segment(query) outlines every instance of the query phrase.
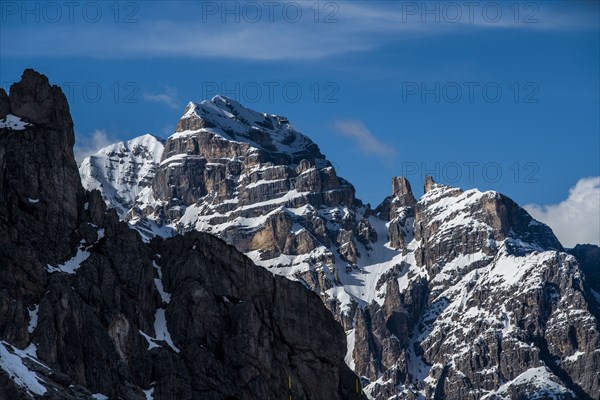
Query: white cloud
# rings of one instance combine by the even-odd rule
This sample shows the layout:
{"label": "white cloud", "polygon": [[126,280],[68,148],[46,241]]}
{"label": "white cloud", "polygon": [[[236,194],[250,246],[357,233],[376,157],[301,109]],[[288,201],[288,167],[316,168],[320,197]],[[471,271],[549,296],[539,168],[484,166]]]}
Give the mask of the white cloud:
{"label": "white cloud", "polygon": [[530,204],[523,206],[533,217],[545,223],[551,227],[558,238],[565,247],[573,247],[577,244],[587,243],[600,245],[600,177],[581,178],[575,186],[570,189],[568,198],[558,204],[542,206],[535,204]]}
{"label": "white cloud", "polygon": [[203,59],[220,58],[266,61],[287,60],[313,60],[358,51],[367,51],[379,46],[377,41],[355,34],[350,41],[342,32],[349,30],[339,24],[326,25],[305,23],[293,24],[289,23],[223,24],[201,24],[181,21],[158,20],[150,25],[138,25],[125,29],[119,26],[115,27],[92,26],[78,32],[67,40],[58,32],[44,30],[44,26],[36,26],[32,29],[37,31],[37,35],[44,35],[50,41],[56,41],[64,44],[52,51],[45,46],[32,42],[32,47],[27,48],[23,44],[22,36],[26,33],[18,30],[6,30],[1,41],[3,53],[9,56],[75,56],[95,58],[112,58],[179,57]]}
{"label": "white cloud", "polygon": [[392,160],[396,155],[396,150],[389,145],[382,142],[376,137],[365,127],[363,123],[357,120],[346,120],[344,121],[337,121],[335,124],[337,131],[342,135],[353,141],[360,151],[366,155],[382,157],[388,162]]}
{"label": "white cloud", "polygon": [[[289,18],[283,18],[284,3],[279,5],[276,20],[270,21],[267,5],[262,8],[262,17],[256,22],[243,11],[225,15],[212,15],[204,22],[201,3],[185,2],[185,13],[181,13],[181,2],[161,3],[159,7],[151,2],[143,2],[143,17],[133,24],[115,24],[109,19],[96,23],[75,24],[67,30],[55,29],[54,24],[31,24],[21,27],[17,24],[8,25],[0,39],[4,56],[78,56],[98,58],[182,57],[189,58],[227,58],[253,60],[313,60],[343,54],[375,50],[393,41],[413,41],[425,37],[468,32],[476,33],[485,29],[556,31],[571,30],[598,30],[597,7],[569,7],[561,3],[545,2],[536,10],[523,7],[515,23],[514,6],[501,5],[500,18],[497,22],[485,12],[482,4],[472,12],[464,4],[459,7],[460,18],[456,19],[443,3],[411,2],[339,2],[321,3],[318,15],[313,3],[290,2],[301,9],[299,22],[292,22]],[[425,11],[435,6],[439,10],[432,15]],[[47,43],[61,43],[61,46],[48,46]],[[536,23],[525,23],[524,19],[533,19]],[[406,6],[418,8],[409,11]],[[32,40],[41,37],[45,40]],[[494,15],[494,9],[488,13]]]}
{"label": "white cloud", "polygon": [[148,101],[162,103],[173,109],[177,109],[181,106],[177,100],[176,101],[177,92],[174,88],[167,87],[165,93],[154,94],[148,93],[144,93],[144,99]]}
{"label": "white cloud", "polygon": [[82,137],[81,135],[77,135],[75,144],[74,148],[75,158],[78,164],[86,157],[95,153],[102,148],[107,146],[117,141],[117,140],[110,138],[105,130],[95,130],[91,136]]}

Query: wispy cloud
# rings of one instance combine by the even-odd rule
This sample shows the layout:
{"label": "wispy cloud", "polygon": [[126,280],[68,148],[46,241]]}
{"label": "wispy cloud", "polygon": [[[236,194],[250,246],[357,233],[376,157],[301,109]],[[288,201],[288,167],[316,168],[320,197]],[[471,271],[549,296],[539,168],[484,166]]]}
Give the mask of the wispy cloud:
{"label": "wispy cloud", "polygon": [[[116,24],[109,20],[94,24],[79,22],[61,30],[49,23],[21,24],[11,20],[3,27],[3,34],[0,40],[3,56],[73,56],[103,58],[181,57],[192,58],[228,58],[252,60],[313,60],[343,54],[374,50],[394,41],[413,41],[423,37],[469,32],[475,33],[487,29],[561,31],[598,30],[598,6],[592,2],[581,5],[559,2],[531,2],[531,8],[518,7],[518,14],[513,3],[483,2],[471,10],[460,2],[453,3],[460,9],[449,9],[445,2],[331,2],[335,7],[316,14],[313,3],[291,2],[297,7],[302,7],[301,18],[296,23],[282,18],[283,5],[279,7],[276,20],[269,20],[267,9],[262,10],[262,17],[256,22],[240,8],[240,15],[216,14],[204,19],[201,5],[187,2],[173,2],[159,7],[149,2],[143,3],[138,23]],[[61,46],[47,46],[47,43],[61,43]],[[426,12],[432,9],[437,9],[434,14]],[[496,20],[496,11],[501,17]],[[44,40],[33,40],[41,36]]]}
{"label": "wispy cloud", "polygon": [[151,93],[144,93],[144,99],[148,101],[162,103],[173,109],[181,108],[181,104],[176,100],[177,94],[177,90],[170,87],[167,87],[164,93],[153,94]]}
{"label": "wispy cloud", "polygon": [[597,17],[599,8],[597,3],[549,2],[533,2],[520,4],[496,2],[461,3],[455,2],[449,4],[442,1],[420,1],[416,2],[345,2],[340,7],[340,14],[356,28],[366,32],[410,32],[434,35],[441,35],[469,30],[496,29],[558,31],[575,31],[598,30],[600,26]]}
{"label": "wispy cloud", "polygon": [[[325,26],[283,23],[275,24],[242,24],[222,25],[190,23],[179,21],[157,20],[152,25],[141,24],[124,29],[123,27],[106,27],[98,24],[82,30],[80,26],[73,27],[79,32],[66,39],[60,32],[48,31],[37,25],[27,29],[14,30],[4,29],[1,41],[3,55],[20,57],[35,56],[73,56],[95,58],[135,59],[140,58],[180,57],[202,59],[237,59],[263,61],[292,60],[314,60],[336,55],[375,49],[376,42],[360,36],[354,36],[350,39],[341,32],[346,29],[343,25],[335,24]],[[30,35],[42,35],[50,40],[63,43],[52,51],[46,46],[34,43],[30,46],[24,46],[22,37]]]}
{"label": "wispy cloud", "polygon": [[102,148],[107,146],[117,141],[116,139],[110,138],[105,130],[96,130],[89,136],[85,136],[77,135],[74,148],[75,158],[78,164],[86,157],[95,153]]}
{"label": "wispy cloud", "polygon": [[375,156],[383,158],[387,163],[393,160],[397,153],[395,149],[388,144],[382,142],[371,132],[367,128],[363,123],[357,120],[345,120],[343,121],[337,121],[335,124],[336,129],[340,135],[342,135],[353,141],[359,151],[368,156]]}
{"label": "wispy cloud", "polygon": [[564,246],[573,247],[577,244],[587,243],[600,245],[600,177],[590,177],[580,179],[575,186],[570,189],[568,198],[558,204],[548,205],[529,204],[524,207],[533,217],[549,225]]}
{"label": "wispy cloud", "polygon": [[172,135],[175,131],[175,126],[173,125],[165,125],[160,131],[164,136],[168,136]]}

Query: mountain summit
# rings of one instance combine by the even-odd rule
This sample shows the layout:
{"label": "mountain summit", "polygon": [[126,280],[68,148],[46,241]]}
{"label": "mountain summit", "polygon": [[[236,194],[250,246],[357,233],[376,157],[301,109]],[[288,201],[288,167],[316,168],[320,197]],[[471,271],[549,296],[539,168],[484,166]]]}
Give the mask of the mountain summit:
{"label": "mountain summit", "polygon": [[188,104],[174,134],[160,147],[148,149],[150,166],[140,166],[129,153],[120,158],[104,157],[104,166],[95,177],[80,168],[84,186],[95,189],[101,181],[103,196],[109,207],[122,207],[114,202],[114,191],[129,191],[106,171],[119,169],[117,163],[135,165],[134,171],[152,170],[143,178],[132,172],[130,181],[146,183],[130,201],[131,207],[119,214],[148,241],[155,236],[170,237],[193,231],[208,232],[221,238],[273,273],[299,282],[316,293],[346,331],[348,345],[346,362],[367,384],[365,391],[372,399],[385,400],[398,395],[410,398],[462,399],[599,398],[600,376],[595,367],[600,364],[600,337],[598,327],[598,300],[588,285],[575,257],[566,253],[549,227],[537,221],[508,197],[494,191],[462,190],[425,179],[425,194],[417,200],[404,177],[392,178],[392,193],[374,211],[355,197],[354,187],[340,176],[311,140],[294,129],[287,118],[251,111],[233,100],[218,96],[209,101]]}
{"label": "mountain summit", "polygon": [[317,146],[307,137],[296,131],[285,117],[256,112],[227,97],[221,96],[215,96],[209,101],[205,100],[199,103],[189,103],[177,125],[175,137],[181,137],[201,130],[235,142],[246,143],[275,157],[289,157],[286,163],[293,164],[305,159],[322,164],[324,157],[320,152]]}

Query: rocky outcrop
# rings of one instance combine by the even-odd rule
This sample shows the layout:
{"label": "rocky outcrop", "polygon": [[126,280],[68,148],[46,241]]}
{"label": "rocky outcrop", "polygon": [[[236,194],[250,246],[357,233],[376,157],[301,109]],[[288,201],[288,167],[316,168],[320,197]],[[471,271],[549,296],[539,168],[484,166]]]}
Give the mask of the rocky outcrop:
{"label": "rocky outcrop", "polygon": [[[2,250],[17,242],[22,249],[31,248],[38,249],[39,263],[56,262],[65,258],[78,238],[73,235],[79,221],[83,202],[83,193],[77,168],[73,155],[74,133],[66,99],[58,87],[49,85],[48,78],[26,69],[20,82],[10,86],[10,113],[32,123],[26,130],[13,130],[4,128],[0,141],[0,163],[3,172],[0,178],[0,215],[4,216],[0,221]],[[47,235],[40,237],[39,231],[44,231]]]}
{"label": "rocky outcrop", "polygon": [[[234,398],[363,399],[357,379],[344,362],[346,335],[317,297],[298,283],[274,276],[216,237],[198,233],[145,244],[138,233],[119,220],[116,210],[108,209],[99,191],[83,192],[72,152],[72,121],[56,121],[67,106],[59,88],[50,88],[46,77],[28,70],[10,95],[11,116],[30,123],[21,129],[0,126],[0,161],[2,172],[0,187],[0,398],[91,399],[96,398],[149,399],[229,399]],[[48,99],[58,103],[54,112]]]}
{"label": "rocky outcrop", "polygon": [[[72,130],[73,125],[68,104],[62,90],[56,85],[50,86],[48,79],[44,76],[31,69],[26,69],[23,74],[20,82],[11,86],[9,98],[10,108],[10,113],[25,119],[26,121],[42,127],[47,126],[59,129]],[[73,135],[70,135],[68,139],[73,141]]]}
{"label": "rocky outcrop", "polygon": [[412,226],[415,215],[415,207],[417,203],[412,191],[409,181],[403,177],[394,177],[392,180],[392,189],[393,195],[386,198],[382,203],[375,211],[376,215],[385,221],[389,221],[388,226],[388,234],[390,245],[396,249],[405,249],[407,244],[412,240]]}

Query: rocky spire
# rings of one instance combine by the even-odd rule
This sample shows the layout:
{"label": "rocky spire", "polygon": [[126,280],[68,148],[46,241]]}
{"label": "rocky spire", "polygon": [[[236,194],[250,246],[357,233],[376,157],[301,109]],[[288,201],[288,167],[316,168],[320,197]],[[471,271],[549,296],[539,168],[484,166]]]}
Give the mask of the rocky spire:
{"label": "rocky spire", "polygon": [[424,193],[427,193],[432,188],[435,183],[435,182],[431,176],[426,176],[424,186]]}
{"label": "rocky spire", "polygon": [[67,100],[62,91],[59,87],[55,85],[51,86],[47,77],[31,69],[26,69],[23,74],[20,82],[13,84],[10,89],[10,112],[15,115],[23,119],[36,125],[59,127],[72,127],[73,123],[71,118]]}
{"label": "rocky spire", "polygon": [[392,180],[392,186],[393,194],[398,200],[401,206],[411,206],[416,204],[416,200],[412,192],[410,184],[408,180],[404,177],[394,177]]}
{"label": "rocky spire", "polygon": [[[66,98],[59,87],[50,85],[47,77],[29,68],[23,73],[21,81],[10,86],[10,95],[6,98],[4,92],[0,93],[0,111],[7,112],[7,98],[10,113],[23,121],[30,123],[18,128],[0,126],[0,160],[3,170],[0,186],[0,214],[8,216],[6,220],[0,221],[0,236],[7,240],[12,239],[24,245],[28,243],[40,250],[41,262],[54,263],[63,260],[71,254],[73,236],[83,203],[83,190],[73,154],[74,135],[72,122]],[[20,134],[13,134],[16,128]]]}

